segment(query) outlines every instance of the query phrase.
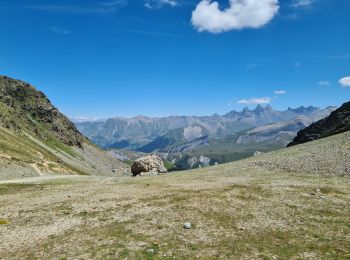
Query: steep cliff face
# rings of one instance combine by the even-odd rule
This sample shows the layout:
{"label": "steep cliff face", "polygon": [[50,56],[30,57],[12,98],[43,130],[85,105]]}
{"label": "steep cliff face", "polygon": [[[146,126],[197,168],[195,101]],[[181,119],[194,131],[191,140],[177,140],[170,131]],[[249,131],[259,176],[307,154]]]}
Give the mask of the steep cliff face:
{"label": "steep cliff face", "polygon": [[60,113],[58,109],[54,107],[45,95],[27,83],[4,76],[0,76],[0,179],[7,179],[56,173],[65,174],[98,175],[102,175],[113,176],[119,173],[121,174],[128,171],[127,167],[122,163],[110,155],[91,144],[92,143],[81,135],[74,125],[67,117]]}
{"label": "steep cliff face", "polygon": [[327,117],[319,121],[300,131],[292,142],[287,146],[292,146],[312,141],[330,136],[348,131],[350,131],[350,102],[347,102],[338,109],[333,112]]}

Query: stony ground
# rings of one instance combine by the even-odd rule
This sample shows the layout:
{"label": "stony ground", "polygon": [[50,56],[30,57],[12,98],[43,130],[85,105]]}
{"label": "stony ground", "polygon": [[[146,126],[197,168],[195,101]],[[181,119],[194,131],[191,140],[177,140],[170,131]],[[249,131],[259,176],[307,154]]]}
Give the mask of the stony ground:
{"label": "stony ground", "polygon": [[[0,259],[7,259],[212,259],[350,259],[350,179],[347,173],[349,164],[347,156],[350,150],[350,133],[338,136],[297,147],[230,164],[156,177],[126,178],[87,177],[75,178],[28,180],[24,183],[0,183]],[[185,221],[193,225],[189,231],[183,228]],[[326,147],[337,148],[330,152]]]}

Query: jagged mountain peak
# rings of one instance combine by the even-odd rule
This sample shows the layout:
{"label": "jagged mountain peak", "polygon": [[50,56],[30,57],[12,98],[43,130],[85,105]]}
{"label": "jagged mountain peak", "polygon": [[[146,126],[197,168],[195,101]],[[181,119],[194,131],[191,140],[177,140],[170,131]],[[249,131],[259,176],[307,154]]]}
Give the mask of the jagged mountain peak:
{"label": "jagged mountain peak", "polygon": [[271,112],[275,112],[271,105],[268,105],[264,106],[260,104],[258,104],[254,110],[253,108],[253,110],[248,107],[244,107],[241,111],[242,112],[239,112],[235,110],[233,110],[224,115],[223,116],[223,117],[230,118],[240,115],[250,115],[253,113],[260,113]]}
{"label": "jagged mountain peak", "polygon": [[255,109],[256,111],[259,110],[264,110],[264,107],[260,104],[258,104]]}
{"label": "jagged mountain peak", "polygon": [[312,106],[304,107],[306,106],[302,106],[298,107],[294,109],[289,107],[287,111],[290,111],[296,113],[312,113],[316,111],[320,110],[320,108]]}

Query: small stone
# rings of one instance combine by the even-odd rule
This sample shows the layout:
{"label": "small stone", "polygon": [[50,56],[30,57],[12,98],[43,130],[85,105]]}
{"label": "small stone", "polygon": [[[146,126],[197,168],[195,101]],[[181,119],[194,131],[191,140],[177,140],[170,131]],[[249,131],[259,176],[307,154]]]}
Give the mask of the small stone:
{"label": "small stone", "polygon": [[255,157],[260,156],[265,153],[259,151],[255,151],[253,155]]}
{"label": "small stone", "polygon": [[146,251],[147,253],[154,254],[154,249],[147,249]]}
{"label": "small stone", "polygon": [[159,173],[163,173],[163,174],[167,173],[167,169],[163,166],[159,166],[158,171]]}
{"label": "small stone", "polygon": [[185,224],[184,222],[183,228],[186,229],[191,229],[192,228],[192,224],[190,222],[186,222]]}

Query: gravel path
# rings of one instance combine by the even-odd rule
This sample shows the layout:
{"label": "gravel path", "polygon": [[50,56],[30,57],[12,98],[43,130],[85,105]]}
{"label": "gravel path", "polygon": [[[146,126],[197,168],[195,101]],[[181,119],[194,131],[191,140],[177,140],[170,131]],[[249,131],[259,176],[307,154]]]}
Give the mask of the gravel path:
{"label": "gravel path", "polygon": [[0,185],[3,184],[14,184],[31,183],[42,182],[54,180],[71,179],[83,180],[84,179],[91,179],[91,177],[75,175],[47,175],[43,176],[33,177],[17,179],[10,180],[0,181]]}

